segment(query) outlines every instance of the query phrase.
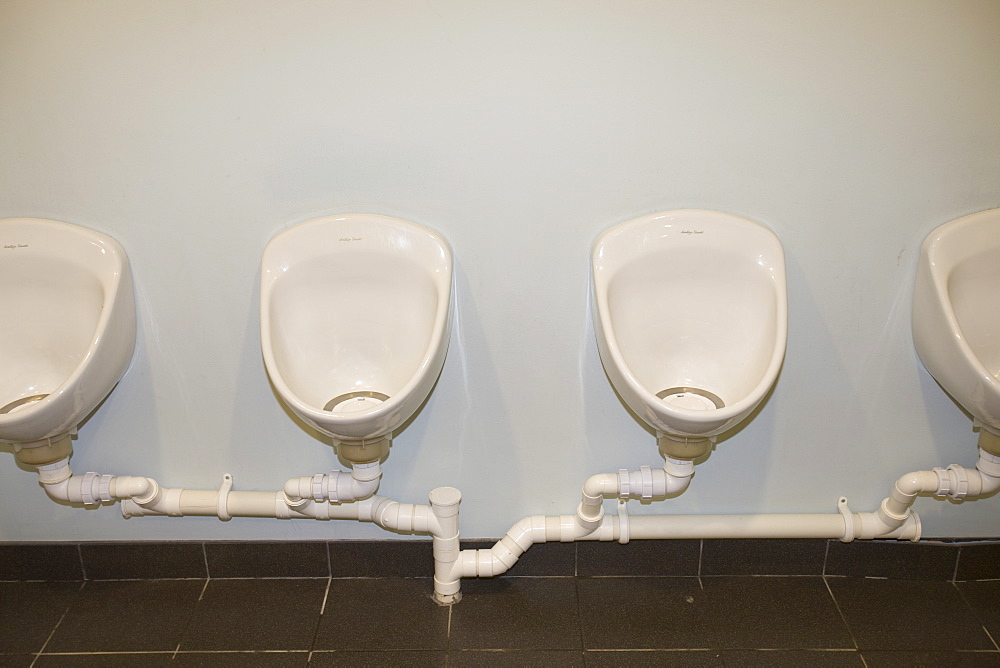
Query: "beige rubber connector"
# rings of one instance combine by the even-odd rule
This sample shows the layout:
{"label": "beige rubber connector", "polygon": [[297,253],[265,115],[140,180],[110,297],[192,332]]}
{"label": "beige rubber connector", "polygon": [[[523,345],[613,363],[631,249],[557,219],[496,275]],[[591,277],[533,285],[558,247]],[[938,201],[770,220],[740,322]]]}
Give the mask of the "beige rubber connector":
{"label": "beige rubber connector", "polygon": [[673,437],[660,434],[657,440],[660,451],[663,456],[676,459],[689,460],[697,459],[711,452],[714,441],[710,438],[695,438]]}
{"label": "beige rubber connector", "polygon": [[990,431],[984,427],[981,427],[979,436],[978,447],[985,452],[995,456],[1000,456],[1000,435]]}
{"label": "beige rubber connector", "polygon": [[377,440],[352,442],[342,441],[337,442],[337,451],[341,458],[353,464],[361,464],[381,461],[388,454],[390,446],[390,438],[382,438]]}
{"label": "beige rubber connector", "polygon": [[15,458],[23,464],[34,467],[48,465],[69,458],[73,452],[71,436],[68,434],[60,438],[47,440],[38,444],[27,445],[21,444],[15,447]]}

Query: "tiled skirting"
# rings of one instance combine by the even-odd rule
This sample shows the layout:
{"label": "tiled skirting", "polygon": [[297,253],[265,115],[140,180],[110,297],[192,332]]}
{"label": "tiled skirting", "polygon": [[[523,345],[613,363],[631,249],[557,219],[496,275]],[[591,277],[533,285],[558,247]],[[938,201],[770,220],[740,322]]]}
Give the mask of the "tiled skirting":
{"label": "tiled skirting", "polygon": [[[733,540],[635,541],[626,545],[593,542],[540,544],[533,546],[507,574],[511,576],[701,576],[724,575],[821,575],[952,581],[1000,579],[1000,540],[941,542],[858,541],[846,544],[833,540]],[[0,544],[0,581],[22,581],[247,578],[429,577],[434,570],[430,541],[392,540],[382,541],[282,542],[192,542],[16,543]],[[495,541],[463,541],[463,548],[489,548]]]}
{"label": "tiled skirting", "polygon": [[[926,665],[998,666],[1000,656],[1000,543],[844,543],[822,540],[709,540],[535,545],[505,577],[463,580],[463,600],[452,607],[433,603],[432,558],[429,541],[0,544],[0,666],[43,668],[50,666],[437,666],[841,666],[859,668]],[[493,541],[470,541],[465,547],[488,547]]]}

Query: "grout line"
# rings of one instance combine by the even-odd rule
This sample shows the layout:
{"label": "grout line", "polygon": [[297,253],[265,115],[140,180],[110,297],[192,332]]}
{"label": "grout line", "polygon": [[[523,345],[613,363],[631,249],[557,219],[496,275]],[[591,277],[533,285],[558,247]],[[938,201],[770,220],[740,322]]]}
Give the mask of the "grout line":
{"label": "grout line", "polygon": [[957,574],[959,567],[960,562],[963,549],[960,545],[956,551],[955,565],[951,580],[952,584],[957,580]]}
{"label": "grout line", "polygon": [[452,617],[455,603],[451,603],[453,604],[448,605],[448,610],[446,628],[446,651],[451,652],[451,637]]}
{"label": "grout line", "polygon": [[82,545],[79,543],[77,543],[76,547],[83,580],[87,580],[87,573],[85,564],[82,553]]}
{"label": "grout line", "polygon": [[[699,579],[702,573],[702,567],[704,544],[704,539],[699,539],[699,544],[698,565],[697,574]],[[700,578],[698,582],[700,583]]]}
{"label": "grout line", "polygon": [[196,602],[200,602],[202,601],[208,586],[211,580],[210,578],[206,578],[202,589]]}
{"label": "grout line", "polygon": [[44,652],[50,641],[72,607],[74,603],[86,585],[86,581],[81,583],[81,584],[72,600],[67,605],[65,609],[48,636],[42,646],[34,656],[30,666],[34,666],[38,659]]}
{"label": "grout line", "polygon": [[319,614],[317,618],[311,643],[308,652],[307,663],[311,662],[312,656],[315,649],[316,642],[322,622],[330,592],[332,585],[332,578],[327,578],[327,584],[324,595]]}
{"label": "grout line", "polygon": [[327,578],[327,585],[319,614],[321,618],[324,613],[325,613],[325,609],[328,599],[332,582],[332,578]]}
{"label": "grout line", "polygon": [[209,561],[207,556],[207,552],[206,543],[203,541],[201,544],[203,561],[205,568],[206,579],[211,577],[209,565]]}
{"label": "grout line", "polygon": [[822,579],[825,586],[832,600],[833,601],[844,626],[848,631],[855,649],[859,651],[859,657],[860,655],[860,649],[856,639],[855,635],[842,610],[839,602],[834,595],[825,575]]}
{"label": "grout line", "polygon": [[210,579],[206,578],[204,584],[197,600],[184,627],[179,636],[177,645],[173,651],[171,656],[171,660],[175,659],[187,634],[191,627],[195,619],[198,605],[203,599]]}
{"label": "grout line", "polygon": [[823,565],[822,563],[821,573],[822,577],[827,575],[826,569],[827,569],[829,550],[830,552],[830,546],[832,539],[827,539],[824,552]]}
{"label": "grout line", "polygon": [[982,618],[976,610],[970,603],[962,591],[955,582],[950,582],[951,586],[956,590],[960,598],[972,614],[975,619],[981,623],[981,627],[996,649],[1000,651],[1000,645],[982,622]]}

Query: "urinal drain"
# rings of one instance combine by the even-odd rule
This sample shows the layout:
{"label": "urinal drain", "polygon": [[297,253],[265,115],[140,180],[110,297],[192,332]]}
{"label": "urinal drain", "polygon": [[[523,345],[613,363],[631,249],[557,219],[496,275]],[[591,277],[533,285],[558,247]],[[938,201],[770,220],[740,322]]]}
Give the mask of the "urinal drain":
{"label": "urinal drain", "polygon": [[24,397],[9,403],[0,408],[0,415],[16,412],[18,410],[27,405],[41,400],[48,396],[48,394],[40,394],[38,395]]}
{"label": "urinal drain", "polygon": [[720,397],[710,392],[698,388],[686,387],[672,387],[659,392],[655,395],[664,402],[672,406],[689,410],[714,410],[723,408],[725,404]]}
{"label": "urinal drain", "polygon": [[332,412],[355,412],[369,409],[389,399],[389,396],[382,393],[371,391],[357,391],[336,396],[326,403],[322,410]]}

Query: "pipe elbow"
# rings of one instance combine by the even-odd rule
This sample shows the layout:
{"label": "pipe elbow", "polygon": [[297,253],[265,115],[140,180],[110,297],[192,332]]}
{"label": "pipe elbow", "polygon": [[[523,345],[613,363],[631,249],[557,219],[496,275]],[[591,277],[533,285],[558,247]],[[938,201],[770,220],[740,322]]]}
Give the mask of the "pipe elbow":
{"label": "pipe elbow", "polygon": [[1000,456],[994,455],[980,449],[980,458],[976,465],[982,481],[982,487],[980,491],[980,495],[988,495],[993,493],[1000,489]]}
{"label": "pipe elbow", "polygon": [[904,496],[909,497],[915,497],[921,493],[932,493],[937,491],[939,484],[938,478],[936,474],[930,471],[914,471],[905,474],[898,479],[895,484],[895,491]]}
{"label": "pipe elbow", "polygon": [[54,501],[69,502],[69,480],[68,478],[56,483],[43,483],[43,487],[47,495]]}
{"label": "pipe elbow", "polygon": [[663,470],[666,475],[666,495],[678,494],[687,489],[693,476],[695,471],[693,460],[683,460],[667,457],[664,463]]}
{"label": "pipe elbow", "polygon": [[597,500],[599,502],[607,495],[617,495],[618,491],[618,474],[596,474],[586,480],[583,487],[583,495],[588,499]]}
{"label": "pipe elbow", "polygon": [[292,506],[312,496],[311,491],[313,477],[306,476],[304,477],[297,477],[288,479],[283,486],[283,490],[285,497]]}
{"label": "pipe elbow", "polygon": [[157,482],[150,478],[139,476],[121,476],[115,478],[113,482],[112,495],[117,498],[122,499],[133,499],[138,503],[142,504],[149,503],[155,499],[159,492],[159,486]]}
{"label": "pipe elbow", "polygon": [[350,484],[350,500],[354,501],[361,500],[371,497],[378,491],[380,484],[380,479],[376,478],[372,480],[360,480],[352,478]]}

